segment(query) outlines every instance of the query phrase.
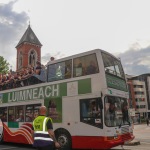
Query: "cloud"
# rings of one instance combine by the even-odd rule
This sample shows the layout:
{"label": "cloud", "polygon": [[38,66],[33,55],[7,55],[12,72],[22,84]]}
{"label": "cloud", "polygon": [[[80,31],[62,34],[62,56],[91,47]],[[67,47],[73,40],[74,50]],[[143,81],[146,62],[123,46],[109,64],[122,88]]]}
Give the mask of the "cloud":
{"label": "cloud", "polygon": [[50,53],[46,53],[45,55],[41,57],[42,63],[42,64],[46,65],[50,60],[51,57],[55,57],[53,58],[58,59],[65,57],[65,54],[61,53],[63,52],[58,51],[56,52]]}
{"label": "cloud", "polygon": [[[2,56],[13,66],[13,70],[15,70],[16,60],[16,51],[15,47],[21,38],[27,28],[29,19],[28,13],[24,12],[25,11],[19,12],[18,12],[13,9],[15,4],[19,1],[14,0],[4,4],[0,3],[0,56]],[[117,55],[117,57],[120,57],[126,74],[137,75],[143,74],[146,73],[150,73],[150,63],[149,59],[150,53],[150,46],[145,47],[147,48],[141,48],[144,46],[141,46],[140,41],[135,42],[137,43],[132,44],[128,50],[124,52]],[[64,51],[65,54],[63,54],[59,47],[55,47],[58,45],[62,45],[60,41],[59,44],[54,44],[55,49],[59,49],[58,51],[56,50],[53,52],[44,54],[41,59],[43,64],[47,64],[47,63],[50,59],[51,55],[57,59],[61,58],[65,56],[66,56],[69,51]],[[86,45],[88,48],[85,49],[89,49],[87,42],[84,43],[83,39],[81,37],[80,41],[82,44],[83,42],[82,47]],[[60,33],[58,34],[64,36],[66,30],[62,30],[62,31],[56,33]],[[90,34],[88,33],[91,37],[91,33],[93,36],[93,30],[91,30]],[[75,43],[73,47],[80,45],[80,43],[76,44]],[[59,18],[53,16],[57,21],[58,19]],[[145,43],[145,39],[143,43],[144,45],[148,43],[150,42]],[[54,31],[53,29],[54,35],[56,35],[55,29]],[[95,46],[98,43],[94,43]],[[72,32],[69,33],[72,35]],[[43,30],[43,34],[45,34],[44,32]],[[79,39],[79,35],[78,38],[76,39]],[[85,28],[84,31],[86,31]],[[60,30],[62,29],[61,27]],[[66,49],[68,48],[63,48]]]}
{"label": "cloud", "polygon": [[[140,44],[138,43],[132,43],[134,44],[130,46],[130,49],[122,53],[114,54],[116,57],[121,58],[121,60],[125,73],[131,75],[138,75],[148,73],[150,73],[150,46],[149,46],[145,48],[141,48]],[[41,58],[44,65],[46,65],[48,61],[49,61],[52,56],[56,58],[54,59],[60,59],[58,58],[66,57],[66,55],[59,51],[58,52],[48,53],[47,53]]]}
{"label": "cloud", "polygon": [[[0,56],[2,56],[13,66],[13,70],[15,70],[16,66],[16,50],[15,46],[16,46],[27,28],[28,24],[29,18],[28,14],[25,12],[21,12],[19,13],[13,10],[14,5],[17,3],[17,0],[13,1],[12,1],[6,4],[0,4]],[[47,53],[43,56],[41,58],[43,64],[47,64],[47,63],[50,59],[51,56],[55,57],[55,59],[58,59],[63,57],[66,56],[59,51],[54,51],[56,52],[48,53]]]}
{"label": "cloud", "polygon": [[29,18],[26,12],[16,13],[13,9],[14,4],[18,1],[12,1],[6,4],[0,4],[0,55],[4,57],[10,64],[14,63],[15,65],[14,61],[16,57],[16,51],[15,47],[21,38],[21,37],[25,31],[27,27],[27,22],[29,19]]}
{"label": "cloud", "polygon": [[[137,44],[133,44],[133,46],[127,51],[123,53],[117,55],[117,57],[121,58],[121,61],[123,65],[125,73],[131,75],[138,75],[148,73],[150,73],[150,46],[149,46],[145,48],[139,48],[140,47],[135,45]],[[138,48],[138,51],[137,49]]]}

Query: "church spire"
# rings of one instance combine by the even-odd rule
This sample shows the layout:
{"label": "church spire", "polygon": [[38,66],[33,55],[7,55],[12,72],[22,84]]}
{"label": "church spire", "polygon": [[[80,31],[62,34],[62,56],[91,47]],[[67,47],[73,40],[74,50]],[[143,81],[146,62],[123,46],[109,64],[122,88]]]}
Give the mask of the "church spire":
{"label": "church spire", "polygon": [[41,48],[42,45],[33,31],[30,26],[30,22],[29,20],[29,24],[27,29],[19,42],[16,47],[17,49],[17,47],[25,42],[40,46]]}
{"label": "church spire", "polygon": [[35,34],[32,30],[30,26],[30,21],[28,27],[26,30],[16,47],[17,51],[17,61],[16,70],[18,71],[24,68],[26,68],[30,66],[34,67],[36,65],[36,61],[42,62],[41,61],[41,49],[42,45],[38,39]]}

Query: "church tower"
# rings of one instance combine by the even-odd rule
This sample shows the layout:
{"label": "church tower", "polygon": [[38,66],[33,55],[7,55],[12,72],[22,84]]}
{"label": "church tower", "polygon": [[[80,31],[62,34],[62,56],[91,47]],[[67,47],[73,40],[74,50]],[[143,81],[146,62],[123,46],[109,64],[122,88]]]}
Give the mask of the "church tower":
{"label": "church tower", "polygon": [[20,71],[23,68],[27,68],[27,67],[32,65],[33,66],[37,65],[36,64],[36,61],[40,61],[41,63],[41,49],[42,45],[32,30],[30,26],[30,24],[27,29],[19,42],[16,47],[17,51],[16,69],[16,71]]}

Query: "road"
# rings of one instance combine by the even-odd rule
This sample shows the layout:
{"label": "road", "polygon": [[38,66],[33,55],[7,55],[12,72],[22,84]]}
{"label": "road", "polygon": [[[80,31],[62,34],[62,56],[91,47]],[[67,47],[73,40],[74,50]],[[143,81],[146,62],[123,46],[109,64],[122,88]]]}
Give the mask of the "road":
{"label": "road", "polygon": [[0,150],[36,150],[33,148],[31,147],[33,146],[25,145],[18,144],[6,143],[2,143],[4,144],[0,145]]}
{"label": "road", "polygon": [[[124,145],[123,148],[120,146],[118,146],[114,148],[111,149],[114,150],[122,150],[124,147],[124,150],[150,150],[150,126],[145,125],[147,124],[143,124],[141,125],[135,125],[134,128],[135,141],[140,141],[140,145],[128,146]],[[32,148],[32,146],[25,145],[11,144],[6,143],[1,145],[0,146],[0,150],[34,150],[36,149]]]}

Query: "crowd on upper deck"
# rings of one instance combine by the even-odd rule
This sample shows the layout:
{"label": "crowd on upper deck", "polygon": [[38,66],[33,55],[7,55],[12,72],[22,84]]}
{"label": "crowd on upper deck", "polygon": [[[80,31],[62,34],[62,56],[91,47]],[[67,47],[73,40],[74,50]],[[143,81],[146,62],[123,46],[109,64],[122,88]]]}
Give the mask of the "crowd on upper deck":
{"label": "crowd on upper deck", "polygon": [[23,69],[18,72],[10,72],[7,74],[0,74],[0,91],[10,89],[24,86],[31,85],[43,82],[44,81],[39,80],[38,76],[42,75],[41,74],[41,70],[42,71],[44,67],[38,60],[35,67],[31,66],[28,67]]}

